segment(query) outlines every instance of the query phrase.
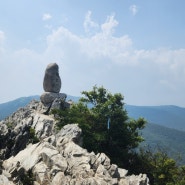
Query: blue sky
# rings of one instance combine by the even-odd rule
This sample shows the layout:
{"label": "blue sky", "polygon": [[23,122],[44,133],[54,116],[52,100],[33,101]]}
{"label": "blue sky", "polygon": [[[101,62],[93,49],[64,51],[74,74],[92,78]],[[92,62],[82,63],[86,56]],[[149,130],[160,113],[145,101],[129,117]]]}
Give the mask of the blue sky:
{"label": "blue sky", "polygon": [[171,104],[185,107],[185,26],[184,22],[185,18],[185,0],[179,0],[100,0],[31,0],[27,1],[23,0],[7,0],[5,1],[0,1],[0,83],[1,87],[0,94],[0,103],[6,102],[24,96],[37,95],[42,94],[43,90],[42,86],[45,68],[50,62],[55,62],[59,65],[62,82],[61,92],[76,96],[79,96],[83,90],[91,90],[94,85],[103,86],[111,92],[116,93],[118,92],[124,94],[124,102],[128,104],[141,105],[167,105]]}

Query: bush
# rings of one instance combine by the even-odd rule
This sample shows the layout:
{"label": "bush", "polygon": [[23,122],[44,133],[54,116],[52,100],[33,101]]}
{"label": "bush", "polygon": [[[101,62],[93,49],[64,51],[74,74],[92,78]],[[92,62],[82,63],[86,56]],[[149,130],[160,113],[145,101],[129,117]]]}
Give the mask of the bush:
{"label": "bush", "polygon": [[164,148],[158,148],[160,147],[155,148],[145,147],[145,150],[144,148],[140,148],[140,150],[134,157],[132,161],[132,165],[131,165],[130,169],[132,169],[132,173],[138,174],[141,173],[145,173],[149,177],[151,185],[184,185],[185,179],[185,167],[179,167],[174,159],[168,157],[167,152]]}
{"label": "bush", "polygon": [[31,126],[29,129],[29,136],[30,134],[29,141],[30,143],[34,144],[38,142],[39,142],[39,138],[37,137],[35,133],[35,128],[34,130]]}
{"label": "bush", "polygon": [[92,91],[83,91],[81,94],[85,96],[76,104],[72,105],[71,109],[54,110],[53,112],[56,116],[59,122],[57,127],[60,128],[66,124],[73,123],[78,123],[82,129],[83,135],[83,146],[89,151],[100,152],[104,152],[111,158],[112,162],[117,164],[122,167],[128,167],[129,163],[129,157],[133,151],[134,147],[135,149],[143,139],[141,136],[139,131],[144,128],[146,121],[141,118],[137,120],[130,120],[125,109],[124,110],[123,96],[118,93],[113,95],[106,90],[102,87],[98,88],[99,87],[94,86]]}

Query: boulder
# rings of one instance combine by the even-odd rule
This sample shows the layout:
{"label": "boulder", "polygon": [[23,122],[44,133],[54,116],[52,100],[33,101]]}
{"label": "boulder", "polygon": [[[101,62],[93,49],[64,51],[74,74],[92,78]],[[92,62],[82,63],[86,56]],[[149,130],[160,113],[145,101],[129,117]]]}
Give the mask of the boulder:
{"label": "boulder", "polygon": [[52,63],[48,65],[45,71],[45,74],[43,83],[43,87],[45,92],[50,92],[59,93],[61,88],[61,80],[59,74],[59,68],[57,64],[56,63]]}
{"label": "boulder", "polygon": [[9,181],[8,177],[7,177],[4,175],[0,175],[0,184],[3,185],[16,185],[11,181]]}
{"label": "boulder", "polygon": [[55,124],[55,119],[51,116],[45,115],[41,113],[43,110],[43,106],[44,106],[41,102],[35,101],[31,101],[27,106],[18,110],[10,116],[0,122],[0,158],[2,159],[6,159],[13,155],[13,156],[20,152],[22,150],[30,143],[35,142],[37,138],[42,139],[51,136],[53,132],[53,128]]}
{"label": "boulder", "polygon": [[45,105],[50,104],[56,99],[62,100],[66,101],[65,100],[67,96],[66,94],[62,93],[47,92],[44,92],[40,97],[41,102]]}
{"label": "boulder", "polygon": [[44,105],[42,113],[47,114],[49,114],[50,110],[53,109],[62,109],[63,107],[68,108],[70,107],[70,103],[66,102],[67,95],[63,93],[60,93],[61,85],[61,81],[58,70],[58,66],[56,63],[52,63],[48,65],[45,71],[45,74],[43,83],[43,87],[45,92],[40,96],[40,99],[43,105]]}

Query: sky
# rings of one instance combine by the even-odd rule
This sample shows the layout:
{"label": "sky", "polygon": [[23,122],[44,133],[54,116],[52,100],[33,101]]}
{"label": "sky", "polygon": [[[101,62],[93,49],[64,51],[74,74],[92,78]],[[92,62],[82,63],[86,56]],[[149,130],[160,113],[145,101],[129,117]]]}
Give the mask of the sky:
{"label": "sky", "polygon": [[174,105],[185,107],[185,26],[184,22],[185,18],[185,0],[83,0],[18,0],[14,1],[10,0],[0,1],[0,103],[8,102],[17,98],[34,95],[40,95],[44,92],[43,87],[44,72],[48,64],[54,62],[59,65],[59,71],[62,82],[61,92],[69,95],[80,96],[82,91],[90,91],[94,85],[102,86],[112,93],[121,93],[124,97],[124,103],[132,105]]}

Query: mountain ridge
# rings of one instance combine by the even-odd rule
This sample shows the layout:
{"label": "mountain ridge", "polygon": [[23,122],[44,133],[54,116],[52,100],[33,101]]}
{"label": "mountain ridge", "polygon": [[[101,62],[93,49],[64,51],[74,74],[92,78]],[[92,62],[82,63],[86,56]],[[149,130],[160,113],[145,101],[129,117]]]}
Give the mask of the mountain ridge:
{"label": "mountain ridge", "polygon": [[129,116],[135,119],[140,118],[138,117],[143,117],[150,123],[154,123],[160,125],[165,126],[169,128],[173,128],[181,131],[184,130],[185,130],[185,108],[176,106],[177,105],[170,105],[152,106],[140,106],[126,105],[125,107],[127,111]]}
{"label": "mountain ridge", "polygon": [[[179,154],[181,155],[182,159],[181,164],[185,164],[184,146],[185,140],[184,141],[185,135],[185,127],[183,124],[185,119],[185,108],[172,105],[150,106],[143,106],[127,105],[126,103],[125,108],[128,113],[129,117],[136,119],[140,117],[144,117],[148,122],[145,128],[143,129],[142,134],[145,139],[145,141],[142,146],[147,145],[154,146],[159,145],[166,148],[169,152],[170,156],[174,158]],[[33,99],[39,100],[41,96],[35,95],[36,96],[22,97],[17,99],[6,103],[0,104],[0,118],[3,119],[11,114],[17,110],[18,108],[23,107]],[[72,100],[77,103],[80,97],[77,97],[68,95],[67,100]],[[5,111],[6,115],[2,115]],[[168,120],[170,124],[168,126]],[[4,112],[2,111],[4,108]],[[183,128],[180,127],[184,126]]]}
{"label": "mountain ridge", "polygon": [[[125,108],[128,112],[128,116],[134,119],[139,119],[137,118],[142,117],[146,119],[148,123],[152,123],[164,126],[169,128],[173,128],[181,131],[185,131],[185,108],[174,105],[170,105],[150,106],[145,106],[131,105],[125,104]],[[25,106],[33,99],[39,100],[41,96],[35,95],[33,96],[23,97],[1,104],[0,105],[0,120],[4,119],[7,116],[11,114],[19,108]],[[68,95],[66,100],[71,100],[75,102],[77,102],[78,101],[80,97],[79,97]]]}

